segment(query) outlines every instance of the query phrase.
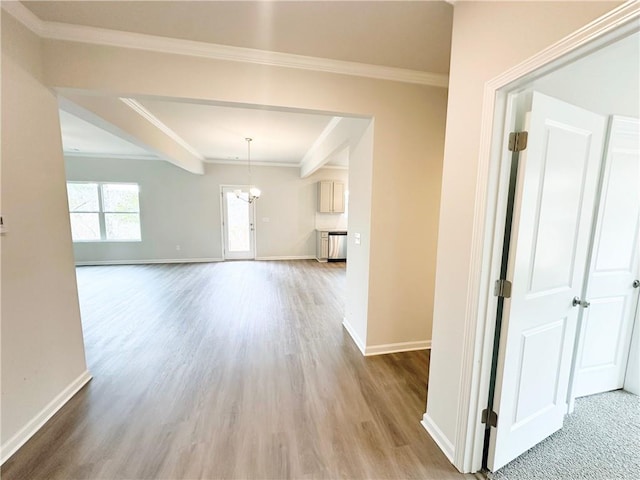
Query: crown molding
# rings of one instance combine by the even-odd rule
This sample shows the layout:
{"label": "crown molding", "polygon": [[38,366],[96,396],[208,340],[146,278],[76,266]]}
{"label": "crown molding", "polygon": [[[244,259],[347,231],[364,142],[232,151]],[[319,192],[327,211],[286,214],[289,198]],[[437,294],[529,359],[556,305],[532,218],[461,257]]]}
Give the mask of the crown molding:
{"label": "crown molding", "polygon": [[326,169],[345,170],[349,170],[349,166],[345,165],[328,165],[326,164],[321,167],[317,169],[319,170]]}
{"label": "crown molding", "polygon": [[448,88],[448,75],[391,67],[307,56],[186,40],[62,23],[42,21],[18,1],[2,1],[2,8],[35,33],[43,38],[149,51],[263,65],[363,77],[444,88]]}
{"label": "crown molding", "polygon": [[[254,161],[252,159],[251,166],[275,167],[300,168],[301,164],[286,163],[282,162]],[[245,163],[241,160],[233,160],[209,158],[205,158],[203,161],[208,164],[232,165],[244,167]],[[349,170],[349,166],[335,165],[324,165],[317,170],[324,169]],[[81,157],[86,155],[77,155]]]}
{"label": "crown molding", "polygon": [[163,161],[163,159],[153,155],[136,154],[114,153],[85,152],[79,151],[64,151],[63,153],[64,157],[74,158],[101,159],[130,160],[140,160]]}
{"label": "crown molding", "polygon": [[[230,165],[244,167],[246,166],[246,162],[243,160],[215,159],[216,158],[205,158],[203,161],[208,164]],[[299,168],[299,164],[280,162],[256,161],[251,160],[251,166],[278,167]]]}

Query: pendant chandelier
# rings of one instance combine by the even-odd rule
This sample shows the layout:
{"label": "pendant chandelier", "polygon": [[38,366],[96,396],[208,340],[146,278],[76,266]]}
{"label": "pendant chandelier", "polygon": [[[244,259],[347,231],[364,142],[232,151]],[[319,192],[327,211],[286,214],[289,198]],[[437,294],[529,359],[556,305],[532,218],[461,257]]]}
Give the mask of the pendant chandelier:
{"label": "pendant chandelier", "polygon": [[252,182],[251,167],[250,146],[253,138],[245,138],[247,143],[248,155],[248,168],[249,190],[248,196],[243,195],[243,193],[240,189],[236,189],[234,192],[237,198],[245,201],[250,204],[252,203],[260,197],[261,193],[260,189],[254,186]]}

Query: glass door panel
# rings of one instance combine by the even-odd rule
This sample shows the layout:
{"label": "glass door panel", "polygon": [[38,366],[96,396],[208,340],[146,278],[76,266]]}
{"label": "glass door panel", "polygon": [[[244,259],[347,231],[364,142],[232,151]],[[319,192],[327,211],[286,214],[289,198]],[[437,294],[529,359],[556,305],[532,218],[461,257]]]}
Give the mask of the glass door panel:
{"label": "glass door panel", "polygon": [[222,191],[223,207],[224,256],[225,259],[251,259],[255,258],[254,203],[249,205],[248,200],[249,192],[247,187],[223,187]]}

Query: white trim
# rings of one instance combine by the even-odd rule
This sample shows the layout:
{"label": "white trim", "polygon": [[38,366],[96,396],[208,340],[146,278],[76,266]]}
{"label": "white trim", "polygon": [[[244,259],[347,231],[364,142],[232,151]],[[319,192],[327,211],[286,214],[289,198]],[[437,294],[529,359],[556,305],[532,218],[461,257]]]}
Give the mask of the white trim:
{"label": "white trim", "polygon": [[345,329],[349,334],[356,345],[363,355],[365,355],[365,344],[359,336],[351,325],[346,317],[344,316],[342,324]]}
{"label": "white trim", "polygon": [[431,340],[426,340],[424,341],[418,341],[397,343],[366,346],[364,355],[367,356],[379,355],[393,353],[431,349]]}
{"label": "white trim", "polygon": [[[295,168],[299,168],[299,164],[295,163],[274,162],[264,161],[255,161],[251,160],[251,166],[278,167]],[[203,161],[209,164],[217,164],[239,166],[247,168],[247,164],[245,160],[230,160],[209,158],[205,158]]]}
{"label": "white trim", "polygon": [[[268,167],[301,168],[299,164],[279,162],[259,161],[253,161],[252,159],[251,166]],[[203,162],[209,164],[214,164],[238,166],[246,167],[246,163],[242,160],[219,159],[209,158],[204,158]],[[349,168],[347,164],[346,166],[340,165],[330,165],[326,164],[318,168],[318,170],[327,169],[348,170]],[[158,157],[142,157],[139,159],[151,159],[149,160],[161,159]],[[76,155],[81,157],[86,156],[90,157],[91,154],[80,154]],[[123,158],[132,158],[136,159],[135,157],[123,156]]]}
{"label": "white trim", "polygon": [[366,346],[365,342],[361,339],[349,322],[346,316],[343,320],[342,325],[349,334],[360,351],[362,352],[363,356],[370,356],[386,354],[422,350],[431,349],[431,340],[385,344],[370,346]]}
{"label": "white trim", "polygon": [[1,8],[11,15],[26,27],[38,36],[43,37],[46,29],[45,22],[42,21],[19,1],[1,1]]}
{"label": "white trim", "polygon": [[421,71],[299,55],[248,48],[222,45],[157,36],[63,23],[42,21],[18,1],[2,1],[2,7],[24,25],[41,37],[56,40],[68,41],[191,56],[220,60],[331,73],[447,88],[448,84],[448,75]]}
{"label": "white trim", "polygon": [[75,266],[94,266],[117,265],[134,265],[157,264],[195,263],[211,263],[225,261],[221,258],[186,258],[182,259],[163,259],[131,260],[112,260],[90,261],[76,261]]}
{"label": "white trim", "polygon": [[321,167],[317,170],[327,169],[346,170],[350,169],[349,168],[349,166],[337,165],[328,165],[326,164]]}
{"label": "white trim", "polygon": [[53,399],[36,415],[21,429],[1,446],[0,465],[4,463],[35,434],[43,427],[45,423],[55,415],[81,388],[89,382],[92,378],[88,370],[85,370]]}
{"label": "white trim", "polygon": [[299,260],[309,260],[316,259],[315,255],[300,255],[296,256],[270,256],[256,257],[255,260],[258,261],[276,261]]}
{"label": "white trim", "polygon": [[[499,199],[499,169],[493,164],[499,152],[491,152],[495,133],[504,116],[496,117],[497,108],[504,110],[506,105],[507,92],[502,90],[508,86],[514,88],[529,81],[525,77],[533,73],[539,76],[559,68],[559,62],[565,63],[585,55],[585,50],[591,45],[601,46],[604,36],[618,32],[624,34],[638,28],[630,23],[640,17],[640,3],[631,0],[594,21],[486,83],[484,91],[473,225],[469,276],[467,280],[468,287],[463,335],[462,369],[459,381],[460,390],[453,464],[462,472],[480,471],[482,454],[481,430],[478,424],[481,410],[488,394],[489,374],[491,355],[487,353],[491,349],[492,337],[487,334],[493,313],[490,309],[492,295],[491,278],[500,245],[495,245],[491,240],[494,230],[494,218]],[[598,40],[602,41],[596,44],[590,43]]]}
{"label": "white trim", "polygon": [[154,155],[137,154],[113,153],[82,152],[80,151],[64,151],[63,153],[64,157],[95,159],[93,158],[105,159],[128,160],[151,160],[155,161],[163,160],[159,157]]}
{"label": "white trim", "polygon": [[422,425],[434,441],[440,448],[450,462],[453,463],[454,453],[454,446],[428,415],[429,414],[425,413],[421,422]]}

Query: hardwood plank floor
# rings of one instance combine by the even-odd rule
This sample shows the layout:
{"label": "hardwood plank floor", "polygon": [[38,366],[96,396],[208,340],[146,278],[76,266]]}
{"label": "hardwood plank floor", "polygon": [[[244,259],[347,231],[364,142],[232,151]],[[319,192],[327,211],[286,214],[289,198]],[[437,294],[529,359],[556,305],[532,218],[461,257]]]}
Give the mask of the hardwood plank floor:
{"label": "hardwood plank floor", "polygon": [[93,379],[2,467],[2,479],[180,479],[255,478],[259,479],[354,478],[401,478],[442,479],[465,478],[452,467],[419,423],[425,407],[429,352],[413,352],[364,358],[341,325],[344,309],[345,264],[291,261],[287,262],[233,262],[201,264],[97,267],[79,267],[77,272],[87,358]]}

